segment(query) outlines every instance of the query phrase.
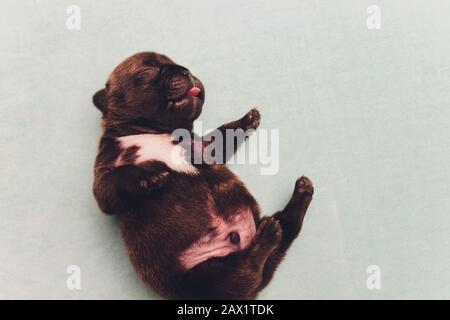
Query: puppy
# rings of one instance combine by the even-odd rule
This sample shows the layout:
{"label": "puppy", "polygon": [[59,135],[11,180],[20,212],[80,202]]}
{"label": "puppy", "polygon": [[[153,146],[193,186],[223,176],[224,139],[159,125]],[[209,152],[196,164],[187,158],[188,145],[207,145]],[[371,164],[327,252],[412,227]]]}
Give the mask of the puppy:
{"label": "puppy", "polygon": [[[201,113],[205,95],[203,84],[187,69],[163,55],[151,52],[142,52],[129,57],[115,68],[107,80],[106,86],[94,95],[93,102],[102,113],[103,131],[95,164],[93,192],[100,208],[106,214],[117,215],[129,257],[140,277],[163,297],[174,299],[253,299],[267,285],[292,242],[298,235],[313,194],[313,185],[307,177],[297,179],[291,199],[283,210],[261,219],[258,204],[242,182],[221,162],[193,164],[188,161],[176,161],[178,157],[186,160],[186,152],[190,147],[172,140],[171,133],[176,129],[184,129],[192,132],[193,122]],[[216,132],[222,133],[226,140],[226,129],[247,131],[259,127],[260,113],[254,108],[241,118],[218,127]],[[202,153],[208,142],[206,138],[194,151]],[[229,157],[225,152],[217,155],[225,162]],[[242,140],[235,143],[234,152]]]}

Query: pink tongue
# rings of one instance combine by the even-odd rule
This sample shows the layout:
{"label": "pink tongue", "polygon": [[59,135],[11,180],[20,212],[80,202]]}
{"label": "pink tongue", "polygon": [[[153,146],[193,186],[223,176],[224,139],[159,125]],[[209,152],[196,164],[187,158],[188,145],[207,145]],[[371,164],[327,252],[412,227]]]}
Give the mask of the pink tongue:
{"label": "pink tongue", "polygon": [[188,96],[195,97],[200,93],[201,89],[196,87],[194,87],[190,89],[187,94]]}

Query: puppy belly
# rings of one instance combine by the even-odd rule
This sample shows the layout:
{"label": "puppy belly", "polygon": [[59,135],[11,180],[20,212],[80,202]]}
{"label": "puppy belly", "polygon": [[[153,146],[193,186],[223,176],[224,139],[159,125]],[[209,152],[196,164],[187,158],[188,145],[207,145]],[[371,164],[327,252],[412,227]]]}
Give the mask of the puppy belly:
{"label": "puppy belly", "polygon": [[213,215],[212,220],[212,230],[203,236],[181,253],[179,260],[183,268],[187,270],[191,269],[197,265],[211,258],[228,256],[231,253],[245,249],[250,244],[256,233],[256,227],[252,213],[249,208],[238,209],[227,221],[217,215]]}

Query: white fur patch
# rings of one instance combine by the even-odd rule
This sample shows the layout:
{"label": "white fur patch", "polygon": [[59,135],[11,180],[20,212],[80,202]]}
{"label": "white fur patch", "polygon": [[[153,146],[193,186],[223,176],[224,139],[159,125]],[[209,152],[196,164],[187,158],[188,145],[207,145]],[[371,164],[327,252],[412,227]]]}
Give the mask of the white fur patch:
{"label": "white fur patch", "polygon": [[[223,257],[233,252],[245,249],[251,242],[255,236],[256,232],[256,228],[252,212],[249,208],[243,208],[236,211],[228,221],[223,220],[219,215],[212,215],[212,224],[213,230],[199,239],[182,252],[179,258],[181,265],[187,270],[191,269],[197,265],[211,258],[218,257]],[[240,237],[240,245],[232,244],[229,239],[230,232],[234,232],[238,233]]]}
{"label": "white fur patch", "polygon": [[116,161],[116,167],[125,164],[123,157],[124,152],[129,148],[137,146],[139,148],[136,154],[136,158],[133,164],[137,164],[151,160],[160,161],[164,163],[173,170],[179,172],[191,174],[197,174],[198,170],[187,160],[186,151],[183,147],[172,143],[170,134],[141,134],[137,135],[125,136],[118,138],[122,152]]}

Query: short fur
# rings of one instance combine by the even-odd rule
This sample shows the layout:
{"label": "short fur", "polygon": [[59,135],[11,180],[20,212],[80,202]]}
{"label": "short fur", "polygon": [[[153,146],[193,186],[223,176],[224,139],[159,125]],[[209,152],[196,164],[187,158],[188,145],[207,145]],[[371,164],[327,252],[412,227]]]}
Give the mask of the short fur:
{"label": "short fur", "polygon": [[[292,242],[298,236],[305,215],[313,194],[313,186],[308,178],[302,177],[297,180],[291,199],[284,209],[269,217],[260,218],[260,210],[256,201],[241,181],[223,164],[195,164],[197,174],[175,171],[162,161],[136,162],[140,147],[136,145],[124,150],[119,138],[143,134],[170,134],[174,129],[183,128],[192,131],[193,121],[200,115],[204,100],[204,88],[201,82],[185,68],[176,64],[166,56],[151,52],[142,52],[128,58],[115,68],[104,87],[94,95],[93,102],[102,113],[103,134],[100,140],[98,153],[95,164],[93,192],[100,208],[104,213],[118,216],[128,254],[133,265],[142,279],[163,297],[179,299],[252,299],[267,285]],[[216,228],[212,216],[227,222],[243,210],[250,210],[256,227],[256,233],[247,246],[222,257],[212,257],[187,269],[182,263],[182,255],[197,241]],[[255,108],[239,119],[220,126],[217,130],[223,132],[227,129],[256,129],[260,122],[260,114]],[[201,89],[201,93],[196,97],[187,96],[187,92],[194,86]],[[229,238],[234,244],[240,241],[236,234]]]}

